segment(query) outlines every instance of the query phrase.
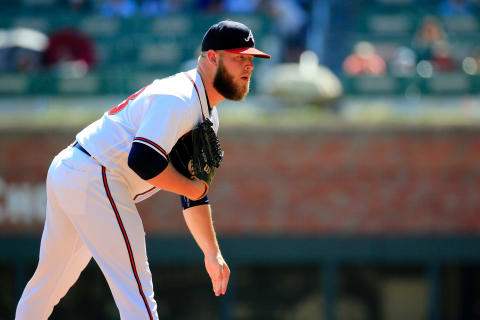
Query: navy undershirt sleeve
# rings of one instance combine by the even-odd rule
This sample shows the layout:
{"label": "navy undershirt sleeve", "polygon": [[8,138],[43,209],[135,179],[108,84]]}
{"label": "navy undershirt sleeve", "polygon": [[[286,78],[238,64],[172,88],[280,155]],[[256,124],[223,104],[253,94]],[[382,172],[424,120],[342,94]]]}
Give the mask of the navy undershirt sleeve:
{"label": "navy undershirt sleeve", "polygon": [[142,143],[133,142],[132,147],[129,154],[128,161],[128,166],[143,179],[146,180],[153,178],[159,174],[166,168],[168,164],[168,160],[162,155],[158,152],[152,148]]}
{"label": "navy undershirt sleeve", "polygon": [[208,196],[207,194],[204,198],[197,200],[192,200],[182,195],[180,197],[181,203],[183,210],[193,207],[205,204],[209,204],[209,201]]}

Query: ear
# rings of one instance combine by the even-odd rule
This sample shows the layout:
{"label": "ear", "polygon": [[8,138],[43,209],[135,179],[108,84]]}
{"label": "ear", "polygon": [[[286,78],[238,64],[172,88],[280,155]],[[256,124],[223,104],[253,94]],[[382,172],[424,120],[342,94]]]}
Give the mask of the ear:
{"label": "ear", "polygon": [[207,58],[210,63],[215,66],[217,66],[219,57],[215,51],[213,50],[209,50],[207,53]]}

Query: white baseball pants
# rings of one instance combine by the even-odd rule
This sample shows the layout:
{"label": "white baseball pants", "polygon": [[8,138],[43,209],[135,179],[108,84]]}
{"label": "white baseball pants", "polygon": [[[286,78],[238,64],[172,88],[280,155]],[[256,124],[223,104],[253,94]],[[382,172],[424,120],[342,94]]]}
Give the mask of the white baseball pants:
{"label": "white baseball pants", "polygon": [[152,278],[147,259],[145,241],[145,234],[142,222],[123,178],[114,174],[100,165],[95,160],[76,148],[68,147],[55,157],[49,169],[47,179],[47,205],[46,220],[41,241],[39,261],[37,268],[32,278],[28,283],[17,306],[16,320],[48,319],[54,307],[76,281],[93,256],[105,276],[119,311],[121,319],[129,320],[146,319],[158,319],[156,303],[154,299]]}

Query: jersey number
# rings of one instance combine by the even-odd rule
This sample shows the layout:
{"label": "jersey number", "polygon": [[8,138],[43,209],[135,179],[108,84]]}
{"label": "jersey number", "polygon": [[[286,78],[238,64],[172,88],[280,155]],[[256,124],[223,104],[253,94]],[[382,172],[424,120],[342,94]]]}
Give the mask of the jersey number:
{"label": "jersey number", "polygon": [[130,101],[136,98],[146,87],[144,87],[138,91],[130,96],[120,104],[116,106],[109,110],[108,114],[110,115],[114,115],[126,107]]}

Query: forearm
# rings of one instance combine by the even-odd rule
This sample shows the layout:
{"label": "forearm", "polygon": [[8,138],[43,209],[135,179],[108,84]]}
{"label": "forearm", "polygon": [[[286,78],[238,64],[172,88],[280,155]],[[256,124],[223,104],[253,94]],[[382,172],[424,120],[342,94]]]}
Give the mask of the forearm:
{"label": "forearm", "polygon": [[183,212],[186,223],[193,237],[205,256],[210,255],[216,255],[220,253],[220,251],[218,243],[213,225],[210,205],[201,205],[199,206],[191,207],[184,210]]}
{"label": "forearm", "polygon": [[183,211],[184,217],[187,225],[196,242],[203,252],[206,270],[212,282],[212,286],[216,296],[225,294],[228,285],[230,274],[230,270],[221,253],[219,247],[212,221],[211,209],[210,205],[205,204],[188,208]]}
{"label": "forearm", "polygon": [[195,199],[199,198],[203,194],[205,190],[205,186],[201,183],[187,178],[181,174],[175,169],[171,163],[168,163],[167,167],[159,174],[153,178],[148,180],[147,181],[154,186],[164,190],[178,194],[187,196],[188,198]]}

